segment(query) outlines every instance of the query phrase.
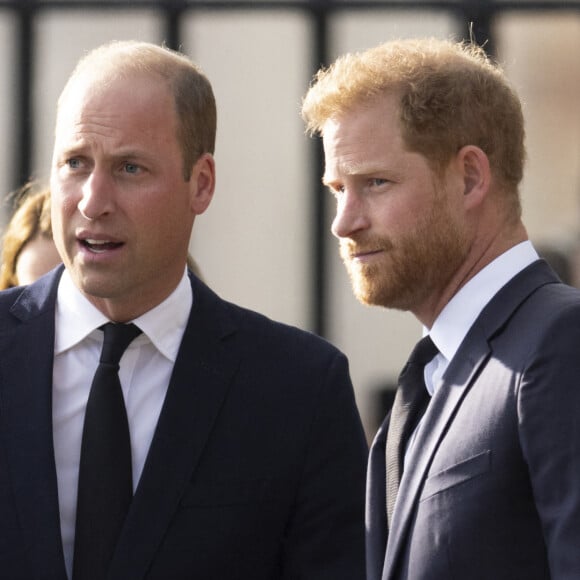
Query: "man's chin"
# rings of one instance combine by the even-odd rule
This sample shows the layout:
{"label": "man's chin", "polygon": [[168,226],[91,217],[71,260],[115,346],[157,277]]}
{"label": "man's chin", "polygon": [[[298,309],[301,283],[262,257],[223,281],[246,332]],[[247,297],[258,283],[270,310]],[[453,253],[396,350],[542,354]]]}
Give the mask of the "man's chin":
{"label": "man's chin", "polygon": [[102,299],[111,298],[119,293],[120,279],[111,279],[111,277],[98,273],[85,270],[80,272],[73,273],[72,277],[74,283],[83,294],[89,298]]}
{"label": "man's chin", "polygon": [[376,306],[391,309],[406,311],[410,309],[410,304],[409,295],[402,292],[396,292],[391,288],[379,287],[376,285],[367,285],[353,284],[353,292],[357,300],[362,304],[366,306]]}
{"label": "man's chin", "polygon": [[367,287],[358,285],[353,285],[353,292],[357,300],[362,304],[366,306],[384,306],[383,302],[382,297],[375,289],[371,289]]}

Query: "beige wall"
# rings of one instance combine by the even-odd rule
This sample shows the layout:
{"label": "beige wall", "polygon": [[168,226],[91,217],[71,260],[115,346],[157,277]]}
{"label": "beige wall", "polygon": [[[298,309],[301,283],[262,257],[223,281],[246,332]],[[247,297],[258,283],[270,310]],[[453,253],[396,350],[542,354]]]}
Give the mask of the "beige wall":
{"label": "beige wall", "polygon": [[207,12],[188,17],[184,31],[184,46],[202,65],[213,84],[218,104],[218,131],[216,154],[218,177],[217,192],[209,211],[198,219],[194,228],[192,246],[205,278],[225,297],[284,321],[303,327],[308,324],[308,266],[310,239],[308,165],[309,144],[299,115],[302,93],[308,80],[307,67],[310,47],[308,22],[296,12],[242,13]]}
{"label": "beige wall", "polygon": [[502,62],[523,100],[527,127],[528,162],[522,189],[524,216],[530,235],[536,242],[564,247],[576,242],[578,237],[580,197],[580,18],[577,13],[550,15],[539,13],[518,16],[511,13],[498,21],[499,47]]}

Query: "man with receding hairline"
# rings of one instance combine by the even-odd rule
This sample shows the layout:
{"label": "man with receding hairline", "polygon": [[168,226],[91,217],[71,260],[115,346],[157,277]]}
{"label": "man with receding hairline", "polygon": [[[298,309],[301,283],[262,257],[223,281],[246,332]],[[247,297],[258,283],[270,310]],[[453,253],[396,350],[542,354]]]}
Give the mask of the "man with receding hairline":
{"label": "man with receding hairline", "polygon": [[51,179],[53,237],[64,264],[30,286],[11,289],[0,295],[0,576],[14,580],[190,580],[358,579],[364,576],[364,478],[367,448],[344,355],[317,337],[223,301],[186,267],[190,236],[195,219],[206,211],[214,195],[216,110],[211,84],[186,56],[145,42],[118,42],[99,47],[80,61],[59,98]]}

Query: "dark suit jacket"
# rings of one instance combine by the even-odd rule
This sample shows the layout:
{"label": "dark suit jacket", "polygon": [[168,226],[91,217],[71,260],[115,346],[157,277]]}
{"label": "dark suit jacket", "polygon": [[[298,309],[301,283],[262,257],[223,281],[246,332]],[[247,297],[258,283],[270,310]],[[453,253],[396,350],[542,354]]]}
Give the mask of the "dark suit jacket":
{"label": "dark suit jacket", "polygon": [[377,461],[383,453],[388,419],[373,444],[369,477],[367,559],[369,580],[513,580],[580,579],[580,292],[562,284],[543,261],[535,262],[515,277],[489,303],[470,330],[443,377],[443,383],[432,400],[415,440],[402,481],[389,539],[384,572],[383,561],[386,538],[384,511],[384,466],[382,479]]}
{"label": "dark suit jacket", "polygon": [[[225,302],[193,276],[194,303],[149,454],[112,563],[110,580],[178,580],[355,579],[364,577],[364,476],[367,450],[344,355],[321,339]],[[57,269],[26,289],[19,288],[0,293],[0,577],[7,580],[64,580],[51,419],[51,396],[56,288],[61,270]]]}

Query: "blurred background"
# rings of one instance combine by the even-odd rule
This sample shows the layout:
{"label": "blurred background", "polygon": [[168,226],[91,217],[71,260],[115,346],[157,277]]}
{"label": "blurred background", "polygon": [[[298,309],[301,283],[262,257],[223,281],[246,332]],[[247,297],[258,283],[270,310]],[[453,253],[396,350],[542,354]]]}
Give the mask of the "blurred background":
{"label": "blurred background", "polygon": [[8,194],[30,178],[47,179],[49,174],[56,100],[75,63],[86,51],[108,40],[137,39],[167,44],[188,54],[203,68],[213,85],[218,105],[217,192],[210,210],[196,221],[190,248],[205,279],[222,297],[326,337],[348,355],[359,408],[370,438],[389,403],[398,372],[422,330],[411,314],[361,306],[355,300],[329,228],[334,210],[332,197],[321,188],[322,158],[320,142],[306,137],[300,115],[301,100],[315,71],[344,52],[361,50],[393,38],[421,36],[469,38],[471,28],[474,39],[499,60],[521,95],[527,123],[528,166],[521,190],[529,236],[568,281],[577,286],[580,222],[580,2],[574,1],[398,0],[354,1],[198,1],[0,0],[0,134],[4,135],[0,150],[1,224],[5,224],[13,209]]}

